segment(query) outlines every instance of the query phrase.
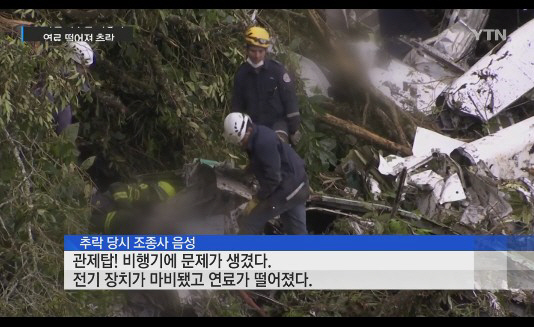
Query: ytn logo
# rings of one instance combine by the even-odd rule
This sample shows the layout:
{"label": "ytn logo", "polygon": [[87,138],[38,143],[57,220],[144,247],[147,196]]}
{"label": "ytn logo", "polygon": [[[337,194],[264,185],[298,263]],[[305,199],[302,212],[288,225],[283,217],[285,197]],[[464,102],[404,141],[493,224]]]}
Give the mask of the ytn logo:
{"label": "ytn logo", "polygon": [[480,39],[481,34],[484,33],[486,34],[486,40],[491,41],[502,41],[506,40],[507,36],[506,30],[488,29],[482,29],[479,31],[472,31],[475,35],[476,40],[479,41]]}

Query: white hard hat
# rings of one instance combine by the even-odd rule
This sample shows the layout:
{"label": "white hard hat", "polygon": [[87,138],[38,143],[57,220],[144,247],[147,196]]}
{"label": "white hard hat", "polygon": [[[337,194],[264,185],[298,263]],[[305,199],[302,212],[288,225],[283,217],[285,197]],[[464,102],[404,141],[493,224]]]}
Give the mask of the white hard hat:
{"label": "white hard hat", "polygon": [[227,141],[234,144],[238,144],[242,141],[244,137],[246,132],[247,122],[251,121],[251,119],[248,115],[241,113],[236,112],[228,114],[224,121],[224,136]]}
{"label": "white hard hat", "polygon": [[92,49],[88,43],[86,42],[81,41],[79,42],[69,42],[69,47],[73,48],[74,52],[73,56],[72,54],[72,59],[78,63],[84,65],[88,66],[92,64],[94,59],[94,54]]}

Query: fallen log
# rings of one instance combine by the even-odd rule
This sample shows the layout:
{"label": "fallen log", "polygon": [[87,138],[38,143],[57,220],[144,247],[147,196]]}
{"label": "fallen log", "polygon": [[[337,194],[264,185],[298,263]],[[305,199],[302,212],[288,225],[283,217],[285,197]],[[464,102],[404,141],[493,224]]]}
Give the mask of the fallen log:
{"label": "fallen log", "polygon": [[386,150],[402,154],[404,156],[408,156],[412,155],[412,150],[408,147],[391,141],[371,132],[366,129],[355,124],[341,119],[330,114],[327,113],[319,117],[320,120],[330,125],[338,128],[344,131],[368,141],[385,150]]}

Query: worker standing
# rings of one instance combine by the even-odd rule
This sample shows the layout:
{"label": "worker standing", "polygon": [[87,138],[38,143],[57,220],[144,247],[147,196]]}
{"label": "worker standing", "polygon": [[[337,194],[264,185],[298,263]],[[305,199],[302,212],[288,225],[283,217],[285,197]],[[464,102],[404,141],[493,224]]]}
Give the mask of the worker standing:
{"label": "worker standing", "polygon": [[230,113],[224,120],[224,137],[228,142],[238,145],[247,152],[250,162],[250,170],[258,180],[260,186],[256,196],[246,207],[252,210],[239,221],[240,234],[261,234],[267,222],[276,216],[280,215],[284,231],[288,234],[307,234],[306,223],[306,204],[309,194],[308,178],[305,169],[305,163],[290,145],[281,141],[273,130],[262,125],[254,124],[248,115],[241,113]]}
{"label": "worker standing", "polygon": [[297,144],[300,138],[299,128],[300,124],[300,116],[294,82],[282,64],[277,61],[266,58],[267,50],[271,43],[269,33],[263,28],[255,26],[248,29],[245,34],[247,59],[239,68],[235,76],[232,103],[232,112],[240,112],[248,114],[254,123],[266,126],[274,130],[285,143]]}

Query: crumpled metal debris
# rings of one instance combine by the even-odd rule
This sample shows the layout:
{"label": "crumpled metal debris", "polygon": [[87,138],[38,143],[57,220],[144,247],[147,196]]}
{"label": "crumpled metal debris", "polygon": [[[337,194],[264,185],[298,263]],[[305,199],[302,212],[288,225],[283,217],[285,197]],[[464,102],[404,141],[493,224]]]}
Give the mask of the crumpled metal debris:
{"label": "crumpled metal debris", "polygon": [[[450,15],[448,27],[442,31],[436,36],[422,42],[422,44],[428,45],[447,58],[447,60],[464,68],[464,72],[468,67],[465,61],[469,53],[473,50],[476,43],[475,31],[477,32],[484,27],[489,16],[490,9],[454,9]],[[451,70],[438,62],[427,53],[418,49],[414,49],[404,58],[404,62],[418,70],[426,73],[434,78],[440,79],[450,77],[457,77],[458,73]]]}
{"label": "crumpled metal debris", "polygon": [[[412,187],[405,192],[414,194],[418,208],[425,217],[435,218],[448,203],[457,203],[458,221],[468,226],[478,226],[482,223],[488,226],[497,224],[512,213],[512,207],[506,200],[504,194],[499,191],[497,181],[492,175],[481,169],[475,172],[471,171],[466,163],[476,162],[475,160],[467,161],[458,156],[460,149],[476,149],[485,153],[482,148],[477,148],[477,144],[485,144],[492,149],[491,153],[499,153],[499,149],[506,148],[498,158],[505,160],[509,157],[514,157],[508,151],[517,151],[516,157],[521,158],[521,154],[528,153],[532,145],[515,146],[497,146],[493,143],[475,141],[468,144],[418,127],[414,142],[413,153],[418,155],[402,158],[394,156],[380,157],[378,171],[383,174],[396,176],[403,168],[407,168],[408,176],[406,184]],[[527,139],[531,136],[520,127],[516,130]],[[516,139],[516,144],[523,144],[516,138],[508,136],[508,144],[511,139]],[[534,192],[534,187],[527,178],[523,184],[532,186]],[[491,157],[479,155],[475,158],[483,157],[491,162]],[[534,122],[534,118],[532,122],[525,122],[523,126],[530,126]],[[457,162],[461,162],[464,166],[460,166]],[[509,132],[503,131],[505,136]]]}
{"label": "crumpled metal debris", "polygon": [[[450,16],[448,26],[437,35],[424,41],[401,37],[400,40],[413,48],[402,61],[390,58],[372,39],[368,41],[349,42],[348,44],[366,68],[369,80],[384,96],[394,101],[399,108],[412,112],[420,112],[426,115],[437,115],[444,130],[467,129],[480,121],[486,122],[510,108],[523,96],[528,101],[515,105],[522,107],[532,98],[534,87],[534,75],[529,67],[534,66],[534,20],[526,23],[472,66],[467,63],[467,59],[472,59],[477,40],[488,19],[490,10],[486,9],[454,9]],[[337,14],[346,24],[348,20],[346,10]],[[443,105],[445,110],[440,110]]]}
{"label": "crumpled metal debris", "polygon": [[460,77],[453,82],[444,92],[446,102],[449,107],[475,117],[485,122],[507,108],[514,102],[534,87],[534,74],[531,68],[534,64],[534,20],[531,20],[513,33],[502,43],[496,47],[482,58]]}

